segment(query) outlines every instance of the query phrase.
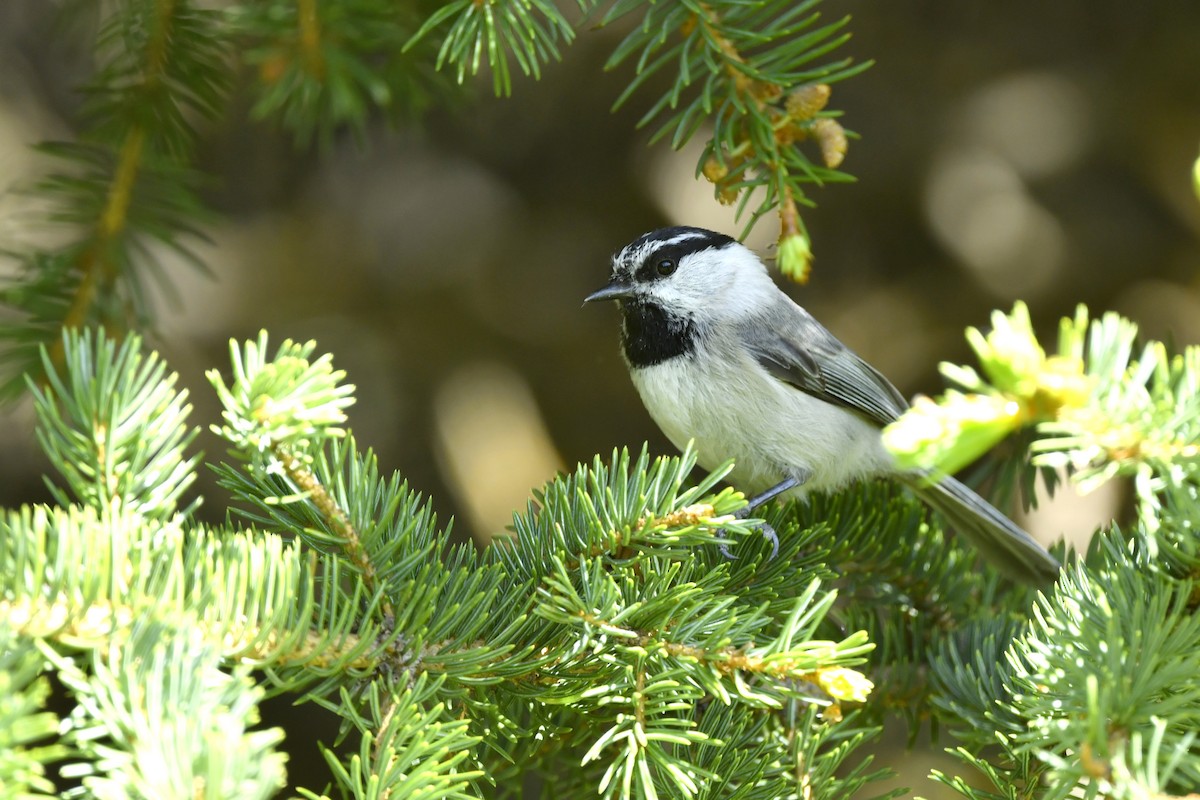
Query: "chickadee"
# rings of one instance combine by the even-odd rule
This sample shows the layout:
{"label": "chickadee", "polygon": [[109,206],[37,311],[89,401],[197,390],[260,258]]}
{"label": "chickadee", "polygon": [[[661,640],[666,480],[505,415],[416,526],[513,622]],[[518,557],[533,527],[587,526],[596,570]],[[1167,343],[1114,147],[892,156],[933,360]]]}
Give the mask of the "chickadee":
{"label": "chickadee", "polygon": [[762,262],[753,252],[729,236],[694,227],[668,227],[645,234],[613,255],[611,281],[584,301],[617,300],[622,312],[621,345],[633,382],[653,419],[678,448],[692,440],[700,464],[709,469],[733,458],[732,484],[745,491],[758,494],[751,505],[779,496],[840,489],[853,481],[881,476],[895,477],[942,515],[1007,576],[1030,583],[1051,582],[1061,567],[1033,538],[964,485],[949,477],[932,480],[926,471],[899,471],[881,440],[881,428],[895,420],[909,405],[895,387],[775,286]]}

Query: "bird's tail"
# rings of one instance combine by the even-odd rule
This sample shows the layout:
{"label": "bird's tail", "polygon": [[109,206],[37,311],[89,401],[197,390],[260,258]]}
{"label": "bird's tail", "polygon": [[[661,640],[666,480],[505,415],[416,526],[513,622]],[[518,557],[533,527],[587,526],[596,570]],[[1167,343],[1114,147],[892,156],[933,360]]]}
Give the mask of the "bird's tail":
{"label": "bird's tail", "polygon": [[932,482],[925,473],[911,473],[902,479],[922,501],[945,517],[955,531],[965,537],[1001,572],[1011,578],[1029,584],[1042,586],[1055,580],[1061,568],[1060,564],[1033,538],[973,491],[958,481],[947,476]]}

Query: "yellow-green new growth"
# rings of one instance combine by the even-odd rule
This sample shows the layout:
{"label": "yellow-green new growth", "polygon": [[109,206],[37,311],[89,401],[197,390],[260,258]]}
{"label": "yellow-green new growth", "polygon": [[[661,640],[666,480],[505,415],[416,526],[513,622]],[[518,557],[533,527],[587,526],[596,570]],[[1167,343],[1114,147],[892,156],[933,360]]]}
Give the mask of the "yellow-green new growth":
{"label": "yellow-green new growth", "polygon": [[800,283],[806,282],[810,271],[812,259],[811,243],[804,233],[795,233],[784,237],[779,242],[777,263],[781,273]]}
{"label": "yellow-green new growth", "polygon": [[828,695],[836,700],[844,702],[865,702],[875,685],[861,673],[849,668],[836,667],[819,670],[817,674],[817,681],[819,685]]}
{"label": "yellow-green new growth", "polygon": [[944,376],[968,391],[948,390],[937,402],[922,397],[903,416],[884,430],[884,441],[902,468],[954,472],[970,463],[1008,435],[1025,425],[1057,420],[1064,411],[1084,407],[1091,394],[1095,380],[1085,372],[1082,354],[1087,322],[1087,312],[1081,305],[1074,318],[1061,321],[1058,353],[1048,356],[1034,334],[1027,307],[1018,301],[1010,314],[993,313],[991,330],[987,335],[975,328],[968,328],[966,336],[980,360],[983,376],[970,367],[944,363],[939,366]]}
{"label": "yellow-green new growth", "polygon": [[921,396],[902,417],[883,431],[884,443],[895,456],[899,465],[905,469],[936,468],[946,473],[953,473],[969,464],[1020,426],[1020,405],[999,394],[969,394],[949,389],[938,401]]}
{"label": "yellow-green new growth", "polygon": [[229,386],[215,369],[206,373],[224,407],[225,426],[213,426],[214,432],[252,452],[267,453],[283,447],[301,454],[316,438],[344,436],[345,409],[354,402],[353,385],[342,383],[346,373],[334,369],[329,354],[310,360],[316,345],[312,341],[302,344],[285,339],[272,358],[267,353],[267,336],[264,330],[256,340],[230,343],[234,375]]}

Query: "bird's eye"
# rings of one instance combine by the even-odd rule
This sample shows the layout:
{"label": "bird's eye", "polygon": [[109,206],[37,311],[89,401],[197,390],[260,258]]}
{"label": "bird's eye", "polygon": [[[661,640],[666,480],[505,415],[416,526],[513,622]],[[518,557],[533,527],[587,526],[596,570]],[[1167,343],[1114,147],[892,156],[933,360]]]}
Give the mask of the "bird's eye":
{"label": "bird's eye", "polygon": [[671,259],[664,259],[659,261],[656,267],[658,274],[664,276],[668,276],[674,273],[677,269],[677,265],[675,261]]}

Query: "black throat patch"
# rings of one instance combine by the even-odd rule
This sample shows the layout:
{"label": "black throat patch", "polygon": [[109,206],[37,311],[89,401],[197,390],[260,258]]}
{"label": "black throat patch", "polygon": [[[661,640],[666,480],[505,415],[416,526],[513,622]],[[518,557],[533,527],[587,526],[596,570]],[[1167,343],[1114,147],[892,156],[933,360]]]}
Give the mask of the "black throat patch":
{"label": "black throat patch", "polygon": [[700,334],[694,322],[689,318],[671,314],[658,304],[635,299],[621,302],[623,319],[621,340],[624,354],[630,366],[636,368],[645,368],[694,352]]}

